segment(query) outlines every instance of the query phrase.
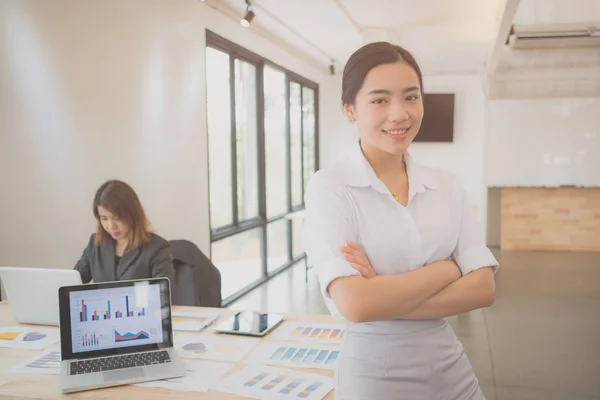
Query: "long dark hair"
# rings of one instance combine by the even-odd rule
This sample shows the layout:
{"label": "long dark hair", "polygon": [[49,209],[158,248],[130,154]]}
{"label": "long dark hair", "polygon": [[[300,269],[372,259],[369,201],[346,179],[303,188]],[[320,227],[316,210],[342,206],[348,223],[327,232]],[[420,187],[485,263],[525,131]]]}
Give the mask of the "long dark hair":
{"label": "long dark hair", "polygon": [[101,206],[127,223],[131,230],[131,236],[128,248],[137,249],[147,244],[150,240],[151,227],[141,203],[135,191],[127,183],[117,180],[109,180],[100,186],[95,195],[93,203],[93,212],[97,221],[96,234],[96,243],[99,247],[103,242],[110,240],[110,235],[103,229],[97,207]]}
{"label": "long dark hair", "polygon": [[407,62],[415,71],[418,76],[421,90],[423,92],[422,74],[418,65],[412,54],[402,47],[386,42],[375,42],[363,46],[353,53],[348,60],[343,71],[342,86],[342,104],[354,105],[356,97],[364,82],[366,76],[371,69],[383,64],[392,64],[401,61]]}

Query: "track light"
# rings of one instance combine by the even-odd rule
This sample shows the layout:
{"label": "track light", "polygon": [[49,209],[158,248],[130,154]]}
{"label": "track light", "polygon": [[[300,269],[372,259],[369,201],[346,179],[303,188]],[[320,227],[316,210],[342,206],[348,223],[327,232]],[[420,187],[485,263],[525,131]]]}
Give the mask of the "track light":
{"label": "track light", "polygon": [[240,20],[240,24],[247,29],[250,25],[255,15],[253,11],[252,12],[252,7],[250,1],[246,0],[247,7],[246,8],[246,13],[244,17]]}
{"label": "track light", "polygon": [[247,28],[249,27],[251,22],[254,17],[254,12],[250,10],[249,12],[248,10],[244,18],[240,20],[240,23],[243,27]]}

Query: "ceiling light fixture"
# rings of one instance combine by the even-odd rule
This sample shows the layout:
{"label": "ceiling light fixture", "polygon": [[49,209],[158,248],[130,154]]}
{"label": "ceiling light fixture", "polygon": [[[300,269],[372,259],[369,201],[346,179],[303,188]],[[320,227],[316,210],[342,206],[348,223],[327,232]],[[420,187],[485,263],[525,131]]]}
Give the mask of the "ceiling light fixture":
{"label": "ceiling light fixture", "polygon": [[240,20],[240,24],[245,28],[249,27],[255,15],[252,9],[252,4],[251,6],[250,0],[246,0],[246,13],[244,17]]}

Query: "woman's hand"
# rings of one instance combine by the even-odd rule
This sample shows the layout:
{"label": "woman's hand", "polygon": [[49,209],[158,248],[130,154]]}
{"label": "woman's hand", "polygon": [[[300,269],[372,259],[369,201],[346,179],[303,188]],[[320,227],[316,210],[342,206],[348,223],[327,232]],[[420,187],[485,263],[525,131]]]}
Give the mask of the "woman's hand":
{"label": "woman's hand", "polygon": [[352,267],[359,272],[361,276],[368,279],[373,277],[377,275],[369,260],[363,250],[356,244],[352,242],[348,242],[346,246],[341,247],[341,250],[345,259],[350,262]]}

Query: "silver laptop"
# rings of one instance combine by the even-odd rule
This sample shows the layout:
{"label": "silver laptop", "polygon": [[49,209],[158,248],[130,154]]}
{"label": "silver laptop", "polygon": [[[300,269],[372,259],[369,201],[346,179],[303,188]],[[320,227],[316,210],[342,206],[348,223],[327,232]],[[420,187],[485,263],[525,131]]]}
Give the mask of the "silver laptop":
{"label": "silver laptop", "polygon": [[167,277],[154,279],[100,283],[59,288],[61,351],[61,364],[60,383],[61,391],[65,393],[133,383],[184,376],[184,365],[174,350],[171,320],[170,286]]}
{"label": "silver laptop", "polygon": [[0,267],[0,279],[5,290],[15,321],[21,324],[59,325],[58,298],[58,289],[62,286],[81,284],[80,272],[73,270],[9,267]]}

